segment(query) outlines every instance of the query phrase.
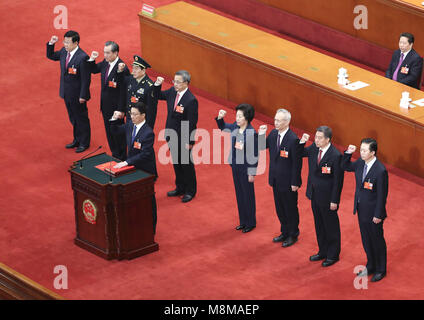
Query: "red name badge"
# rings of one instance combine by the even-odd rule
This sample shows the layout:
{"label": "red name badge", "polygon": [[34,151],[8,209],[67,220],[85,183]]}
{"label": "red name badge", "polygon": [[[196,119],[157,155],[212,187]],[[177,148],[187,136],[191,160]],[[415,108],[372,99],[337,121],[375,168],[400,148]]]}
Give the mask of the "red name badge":
{"label": "red name badge", "polygon": [[140,151],[141,147],[141,143],[137,141],[134,141],[134,145],[132,146],[136,149],[139,149]]}
{"label": "red name badge", "polygon": [[409,68],[407,67],[402,67],[401,69],[401,73],[404,74],[408,74],[409,72]]}
{"label": "red name badge", "polygon": [[77,73],[77,69],[73,67],[69,67],[68,69],[68,73],[70,74],[74,74],[75,76]]}
{"label": "red name badge", "polygon": [[117,83],[113,81],[109,81],[109,87],[114,88],[118,87],[117,86]]}
{"label": "red name badge", "polygon": [[236,141],[235,148],[239,150],[243,150],[243,147],[244,143],[240,141]]}
{"label": "red name badge", "polygon": [[288,151],[284,150],[280,150],[280,157],[287,158],[288,158]]}
{"label": "red name badge", "polygon": [[133,103],[137,103],[139,100],[137,97],[133,96],[131,96],[131,102]]}
{"label": "red name badge", "polygon": [[324,166],[326,167],[322,167],[322,174],[331,174],[331,167],[330,167]]}
{"label": "red name badge", "polygon": [[364,182],[364,188],[370,190],[374,189],[373,188],[373,184],[368,181],[369,182]]}
{"label": "red name badge", "polygon": [[175,111],[181,113],[183,113],[184,109],[184,107],[180,105],[177,105]]}

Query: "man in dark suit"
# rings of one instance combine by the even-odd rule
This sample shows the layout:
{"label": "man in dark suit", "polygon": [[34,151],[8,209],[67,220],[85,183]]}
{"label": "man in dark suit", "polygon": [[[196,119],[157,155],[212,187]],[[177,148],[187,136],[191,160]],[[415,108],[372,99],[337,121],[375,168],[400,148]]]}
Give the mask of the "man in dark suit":
{"label": "man in dark suit", "polygon": [[387,216],[386,211],[386,202],[388,194],[388,174],[384,165],[376,158],[377,148],[377,143],[375,139],[367,138],[361,141],[360,153],[361,157],[354,162],[351,162],[352,153],[356,151],[356,146],[350,145],[343,156],[342,163],[342,168],[346,171],[355,172],[356,186],[354,204],[354,214],[358,211],[358,218],[363,246],[367,256],[367,260],[366,269],[357,274],[360,276],[375,273],[371,280],[373,282],[378,281],[384,278],[386,274],[387,256],[387,249],[384,237],[383,224],[384,220]]}
{"label": "man in dark suit", "polygon": [[[154,133],[147,123],[146,118],[147,107],[144,103],[138,102],[133,105],[130,114],[132,121],[124,124],[120,124],[118,116],[116,114],[112,117],[111,126],[111,132],[115,135],[126,135],[126,144],[128,147],[128,151],[126,160],[118,163],[114,168],[120,168],[125,166],[132,165],[139,169],[151,174],[157,176],[155,154],[153,146],[155,137]],[[157,221],[157,208],[155,195],[152,196],[152,209],[154,233],[155,233]]]}
{"label": "man in dark suit", "polygon": [[331,144],[332,132],[331,128],[324,126],[319,126],[316,131],[314,142],[311,146],[305,148],[306,141],[310,138],[308,134],[303,135],[299,145],[303,156],[308,158],[309,171],[306,195],[311,201],[311,205],[314,217],[315,227],[319,250],[317,254],[311,256],[309,261],[315,261],[324,260],[322,266],[327,267],[332,265],[338,261],[341,247],[340,226],[337,211],[339,207],[340,198],[343,185],[344,173],[340,165],[342,154]]}
{"label": "man in dark suit", "polygon": [[124,107],[127,111],[127,121],[132,120],[129,114],[133,103],[142,102],[147,106],[146,121],[153,131],[156,118],[158,99],[157,95],[160,91],[154,89],[153,82],[146,73],[146,69],[151,67],[147,62],[138,55],[134,55],[134,61],[132,65],[132,71],[131,75],[123,62],[119,63],[118,68],[118,80],[123,83],[126,88],[126,92],[123,92],[120,98],[120,104],[126,106]]}
{"label": "man in dark suit", "polygon": [[[281,224],[281,234],[273,239],[273,242],[282,242],[282,247],[288,247],[297,242],[299,233],[298,190],[301,185],[301,176],[302,160],[299,153],[299,140],[297,136],[289,127],[291,116],[290,112],[284,109],[279,109],[276,113],[274,120],[275,127],[266,138],[266,142],[260,142],[260,149],[268,148],[269,152],[269,184],[273,189],[274,199],[277,215]],[[267,125],[262,125],[259,131],[259,139],[263,141],[267,129]]]}
{"label": "man in dark suit", "polygon": [[414,43],[414,36],[409,33],[401,33],[399,41],[399,49],[395,51],[393,55],[389,66],[386,72],[386,77],[415,88],[420,89],[419,86],[421,81],[421,77],[423,65],[423,60],[416,51],[412,48]]}
{"label": "man in dark suit", "polygon": [[56,61],[60,61],[60,68],[61,72],[60,83],[60,96],[64,99],[70,121],[73,127],[73,141],[65,146],[68,148],[75,148],[76,153],[82,152],[89,147],[91,135],[90,122],[88,116],[87,102],[90,98],[90,93],[89,89],[91,78],[87,64],[88,56],[83,50],[79,48],[80,37],[78,33],[74,31],[67,31],[64,36],[63,47],[58,51],[54,51],[55,44],[58,40],[58,36],[52,36],[50,41],[47,44],[47,58]]}
{"label": "man in dark suit", "polygon": [[[110,131],[110,120],[117,110],[123,119],[126,109],[124,104],[120,103],[120,96],[126,94],[126,87],[117,77],[118,64],[123,62],[119,57],[119,48],[118,44],[112,41],[106,41],[104,48],[104,60],[96,64],[95,60],[98,56],[97,52],[93,51],[89,60],[88,63],[91,73],[96,74],[100,73],[101,87],[100,109],[102,113],[103,117],[106,134],[109,146],[113,157],[123,160],[126,158],[126,152],[125,135],[112,135]],[[122,118],[116,121],[123,123]]]}
{"label": "man in dark suit", "polygon": [[187,202],[192,200],[197,191],[197,184],[194,164],[192,161],[191,151],[194,144],[195,131],[197,127],[198,115],[198,102],[195,96],[191,92],[188,87],[191,77],[189,73],[183,69],[175,73],[173,82],[174,86],[169,89],[164,91],[160,91],[164,78],[158,77],[155,84],[158,88],[159,92],[158,97],[161,100],[166,100],[168,113],[167,115],[165,135],[171,153],[176,179],[175,181],[176,189],[166,194],[170,197],[183,195],[182,202]]}

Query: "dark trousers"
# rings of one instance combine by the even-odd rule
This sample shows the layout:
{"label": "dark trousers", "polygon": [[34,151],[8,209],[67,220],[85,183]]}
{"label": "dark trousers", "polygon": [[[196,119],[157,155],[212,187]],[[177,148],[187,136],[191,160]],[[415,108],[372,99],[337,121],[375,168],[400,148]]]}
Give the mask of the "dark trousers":
{"label": "dark trousers", "polygon": [[281,225],[281,232],[284,237],[290,237],[288,236],[297,237],[299,234],[299,222],[298,199],[298,192],[288,191],[283,191],[273,186],[274,199],[277,215]]}
{"label": "dark trousers", "polygon": [[330,203],[324,207],[317,202],[313,195],[312,197],[311,204],[314,217],[315,226],[316,234],[319,250],[318,254],[325,257],[329,259],[338,260],[341,248],[341,244],[340,227],[337,211],[330,210]]}
{"label": "dark trousers", "polygon": [[182,157],[180,147],[178,151],[178,157],[174,154],[172,154],[173,149],[170,147],[174,170],[176,179],[175,177],[176,190],[194,197],[197,191],[197,183],[195,169],[194,165],[191,158],[191,149],[188,153],[189,157],[188,162],[185,158],[183,164]]}
{"label": "dark trousers", "polygon": [[[113,157],[117,158],[123,161],[126,160],[126,139],[125,135],[119,134],[113,135],[110,130],[110,123],[109,119],[113,116],[113,112],[109,112],[105,111],[102,110],[102,112],[104,123],[106,135],[111,152]],[[118,120],[122,125],[123,121],[124,120]]]}
{"label": "dark trousers", "polygon": [[360,205],[358,203],[358,217],[361,236],[363,247],[366,253],[367,259],[367,265],[366,263],[367,270],[373,270],[377,272],[385,273],[387,265],[387,250],[386,243],[384,238],[383,221],[377,224],[372,221],[372,219],[366,220],[361,217],[360,209]]}
{"label": "dark trousers", "polygon": [[233,179],[235,188],[238,209],[239,215],[240,225],[247,227],[256,227],[256,207],[255,198],[254,183],[249,182],[246,167],[237,168],[239,166],[232,166]]}
{"label": "dark trousers", "polygon": [[73,127],[73,136],[74,140],[81,146],[88,147],[90,144],[91,133],[90,122],[88,116],[87,102],[79,103],[79,98],[66,98],[64,99],[70,121]]}

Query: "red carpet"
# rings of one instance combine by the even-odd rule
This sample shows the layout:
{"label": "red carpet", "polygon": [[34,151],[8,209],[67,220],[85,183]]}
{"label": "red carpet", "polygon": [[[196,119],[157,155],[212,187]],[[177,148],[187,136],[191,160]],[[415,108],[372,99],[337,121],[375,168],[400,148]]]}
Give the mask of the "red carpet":
{"label": "red carpet", "polygon": [[[305,195],[305,185],[300,190],[300,240],[295,246],[285,249],[270,240],[279,233],[279,224],[275,213],[271,189],[267,184],[266,174],[257,177],[255,184],[257,203],[257,227],[252,233],[242,234],[233,229],[238,223],[234,189],[229,165],[200,165],[196,166],[198,181],[198,196],[188,204],[166,197],[166,191],[173,189],[174,172],[171,165],[158,165],[159,177],[156,186],[158,209],[158,227],[156,239],[160,246],[158,252],[130,261],[106,261],[74,245],[75,228],[73,200],[68,167],[81,157],[63,146],[71,140],[71,130],[63,101],[58,97],[59,65],[45,58],[45,44],[54,33],[61,38],[65,32],[53,29],[55,1],[5,1],[1,3],[0,29],[7,31],[8,41],[3,42],[3,57],[0,61],[2,109],[0,116],[1,135],[0,144],[2,163],[0,174],[2,181],[0,224],[0,261],[68,299],[423,299],[422,254],[424,223],[422,219],[424,181],[390,167],[390,188],[387,208],[389,217],[385,223],[385,234],[388,247],[388,277],[379,283],[368,283],[368,290],[356,290],[353,285],[355,266],[365,263],[356,216],[352,216],[354,183],[352,174],[346,174],[340,212],[342,239],[341,261],[327,270],[308,260],[309,255],[316,253],[317,249],[310,204]],[[121,45],[121,56],[128,64],[133,54],[140,53],[138,16],[141,2],[94,1],[90,2],[72,1],[68,5],[69,28],[80,31],[81,46],[88,54],[93,50],[102,51],[104,41],[112,39]],[[92,79],[92,99],[88,104],[92,130],[91,151],[100,145],[107,146],[102,120],[99,111],[99,78],[97,74]],[[222,105],[199,95],[199,127],[210,131],[216,127],[214,119]],[[65,265],[69,273],[68,290],[53,289],[55,265]],[[160,102],[156,127],[156,134],[165,126],[165,104]],[[227,108],[227,121],[234,119],[234,110]],[[306,182],[307,166],[305,162],[302,179]],[[254,120],[253,124],[256,129],[264,121]],[[169,1],[149,1],[155,6]],[[155,147],[158,151],[163,142],[157,142]],[[117,21],[110,21],[111,12]],[[292,111],[296,106],[287,106]]]}

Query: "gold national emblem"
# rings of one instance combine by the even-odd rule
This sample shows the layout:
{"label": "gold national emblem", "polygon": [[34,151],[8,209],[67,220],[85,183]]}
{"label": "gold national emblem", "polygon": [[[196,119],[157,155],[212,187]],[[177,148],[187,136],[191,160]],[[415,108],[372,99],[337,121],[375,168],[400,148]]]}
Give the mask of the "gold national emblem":
{"label": "gold national emblem", "polygon": [[97,212],[97,211],[96,207],[92,201],[87,199],[83,202],[82,207],[83,213],[86,221],[91,224],[96,224]]}

